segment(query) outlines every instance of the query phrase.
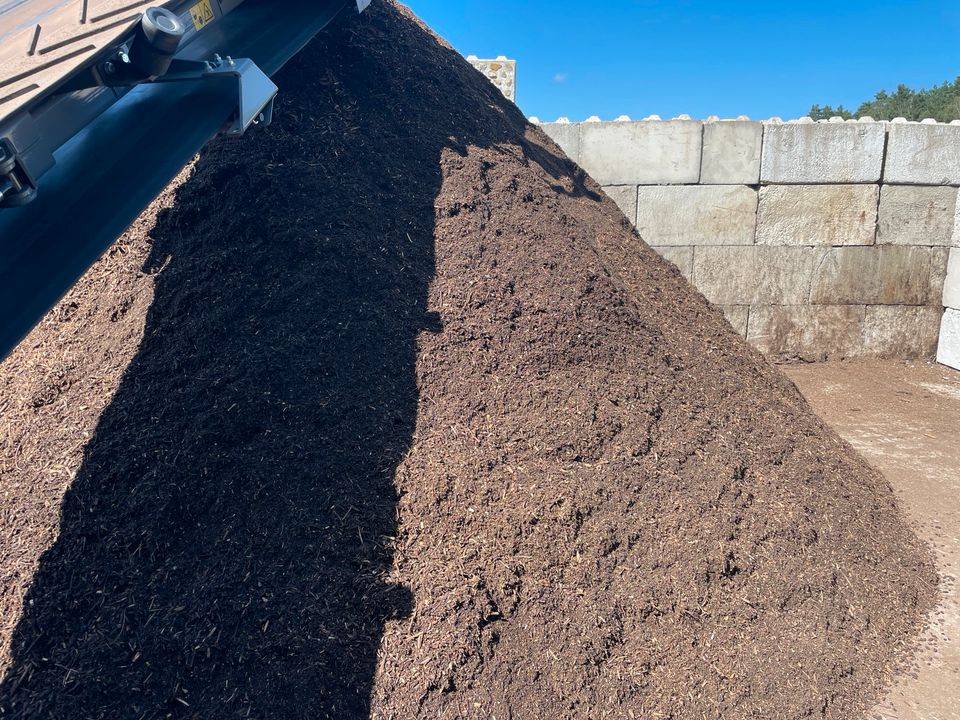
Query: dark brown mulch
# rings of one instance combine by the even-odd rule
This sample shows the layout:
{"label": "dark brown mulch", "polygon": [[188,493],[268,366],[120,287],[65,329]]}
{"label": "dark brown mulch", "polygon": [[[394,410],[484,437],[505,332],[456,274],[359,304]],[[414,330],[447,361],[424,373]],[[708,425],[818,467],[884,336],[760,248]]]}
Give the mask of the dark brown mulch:
{"label": "dark brown mulch", "polygon": [[[0,602],[9,642],[0,708],[10,718],[856,718],[870,707],[920,626],[937,583],[928,552],[907,527],[886,482],[816,418],[790,382],[738,339],[716,311],[635,236],[611,201],[464,61],[399,8],[380,1],[363,18],[343,18],[283,71],[276,124],[237,142],[215,142],[170,196],[153,208],[1,369],[4,390]],[[62,365],[47,358],[61,346],[71,349]]]}

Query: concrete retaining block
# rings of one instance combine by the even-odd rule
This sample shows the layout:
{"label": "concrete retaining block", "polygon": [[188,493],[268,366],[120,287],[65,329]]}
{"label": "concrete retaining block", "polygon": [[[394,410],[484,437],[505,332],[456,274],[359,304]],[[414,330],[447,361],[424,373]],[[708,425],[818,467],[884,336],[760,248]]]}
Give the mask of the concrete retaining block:
{"label": "concrete retaining block", "polygon": [[879,182],[883,165],[885,134],[884,125],[879,123],[799,123],[781,124],[765,124],[761,166],[761,183],[806,184],[832,183],[837,184]]}
{"label": "concrete retaining block", "polygon": [[553,141],[557,143],[568,157],[575,162],[579,163],[580,159],[580,147],[581,143],[580,134],[580,123],[544,123],[539,126]]}
{"label": "concrete retaining block", "polygon": [[940,305],[946,260],[944,249],[936,248],[887,245],[870,247],[847,247],[822,250],[814,269],[810,290],[810,303],[816,305],[871,304],[892,305]]}
{"label": "concrete retaining block", "polygon": [[757,191],[745,186],[639,186],[638,196],[636,228],[647,244],[672,246],[691,245],[753,245],[756,225]]}
{"label": "concrete retaining block", "polygon": [[736,333],[745,339],[747,335],[749,314],[750,310],[749,306],[739,305],[720,305],[719,308]]}
{"label": "concrete retaining block", "polygon": [[957,189],[953,187],[937,187],[885,185],[880,190],[879,214],[877,243],[930,246],[952,246],[957,206]]}
{"label": "concrete retaining block", "polygon": [[937,302],[937,298],[942,298],[944,293],[946,276],[948,268],[948,262],[951,251],[951,248],[938,247],[930,248],[930,273],[929,277],[930,283],[929,289],[930,305],[937,306],[943,304]]}
{"label": "concrete retaining block", "polygon": [[755,185],[759,182],[762,145],[763,127],[762,122],[738,121],[707,122],[704,126],[702,161],[700,184],[713,184]]}
{"label": "concrete retaining block", "polygon": [[897,123],[890,125],[884,174],[884,181],[888,183],[931,185],[960,185],[960,126]]}
{"label": "concrete retaining block", "polygon": [[761,188],[760,193],[756,242],[760,244],[779,245],[825,245],[836,246],[873,244],[876,228],[879,185],[774,185]]}
{"label": "concrete retaining block", "polygon": [[676,266],[687,280],[692,282],[694,258],[694,248],[689,246],[685,247],[674,247],[661,246],[651,248],[662,257]]}
{"label": "concrete retaining block", "polygon": [[702,146],[702,122],[679,120],[664,122],[651,121],[639,122],[586,123],[580,126],[580,164],[600,185],[622,185],[637,184],[646,185],[695,183],[699,182]]}
{"label": "concrete retaining block", "polygon": [[950,250],[943,290],[943,305],[949,308],[960,310],[960,248],[954,248]]}
{"label": "concrete retaining block", "polygon": [[865,307],[863,343],[863,355],[868,357],[913,359],[918,358],[932,359],[936,353],[941,322],[942,307],[913,307],[880,305]]}
{"label": "concrete retaining block", "polygon": [[942,318],[937,354],[937,361],[942,364],[960,370],[960,310],[952,309],[947,309]]}
{"label": "concrete retaining block", "polygon": [[631,224],[636,225],[637,215],[637,191],[638,189],[636,185],[629,185],[625,186],[604,186],[602,190],[617,204]]}
{"label": "concrete retaining block", "polygon": [[798,305],[807,303],[809,286],[817,252],[814,248],[761,246],[733,247],[704,246],[695,248],[693,278],[694,283],[711,302],[722,305],[750,304],[773,305]]}
{"label": "concrete retaining block", "polygon": [[840,306],[803,306],[774,307],[751,306],[747,340],[765,354],[794,357],[813,361],[831,358],[855,357],[861,352],[865,306],[844,305]]}

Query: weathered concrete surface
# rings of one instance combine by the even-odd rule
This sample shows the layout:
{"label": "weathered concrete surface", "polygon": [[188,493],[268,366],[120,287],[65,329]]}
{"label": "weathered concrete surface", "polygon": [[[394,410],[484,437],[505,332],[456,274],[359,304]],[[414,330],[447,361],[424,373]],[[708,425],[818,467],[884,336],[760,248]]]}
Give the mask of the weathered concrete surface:
{"label": "weathered concrete surface", "polygon": [[497,87],[508,100],[516,102],[516,94],[517,64],[515,60],[509,59],[504,56],[500,56],[494,59],[481,59],[471,55],[466,58],[472,65]]}
{"label": "weathered concrete surface", "polygon": [[879,189],[878,185],[777,185],[761,187],[756,242],[760,244],[779,245],[872,245],[875,238]]}
{"label": "weathered concrete surface", "polygon": [[880,358],[933,359],[936,354],[942,314],[942,307],[920,307],[875,305],[865,307],[863,343],[862,356]]}
{"label": "weathered concrete surface", "polygon": [[953,241],[958,190],[953,187],[934,187],[894,185],[884,185],[880,192],[877,244],[896,244],[930,246],[951,246]]}
{"label": "weathered concrete surface", "polygon": [[887,245],[874,247],[845,247],[820,250],[810,288],[810,303],[826,305],[850,304],[911,305],[940,305],[946,264],[945,249],[935,248]]}
{"label": "weathered concrete surface", "polygon": [[807,184],[830,183],[835,184],[879,182],[882,171],[885,136],[884,126],[879,123],[793,123],[789,124],[769,123],[765,125],[761,169],[761,183]]}
{"label": "weathered concrete surface", "polygon": [[581,136],[579,123],[546,123],[539,126],[553,141],[557,143],[569,158],[575,162],[579,163],[580,159],[580,154]]}
{"label": "weathered concrete surface", "polygon": [[695,183],[699,182],[702,144],[702,126],[700,122],[679,120],[663,122],[655,121],[633,122],[585,123],[580,126],[580,165],[601,185]]}
{"label": "weathered concrete surface", "polygon": [[960,310],[960,248],[952,248],[950,252],[948,261],[947,272],[944,284],[943,295],[943,306]]}
{"label": "weathered concrete surface", "polygon": [[884,175],[884,182],[891,183],[934,185],[960,185],[960,126],[946,125],[928,125],[909,123],[890,124]]}
{"label": "weathered concrete surface", "polygon": [[744,186],[715,186],[639,186],[636,228],[649,245],[753,245],[756,224],[757,190]]}
{"label": "weathered concrete surface", "polygon": [[960,310],[948,308],[944,312],[941,325],[937,357],[938,362],[956,369],[960,369]]}
{"label": "weathered concrete surface", "polygon": [[914,669],[896,679],[885,700],[867,716],[873,720],[954,720],[960,716],[960,591],[956,582],[960,574],[960,448],[956,433],[960,423],[960,373],[935,364],[892,361],[857,361],[788,366],[783,369],[821,416],[885,475],[896,493],[897,499],[918,533],[933,547],[942,579],[940,603],[931,613]]}
{"label": "weathered concrete surface", "polygon": [[637,207],[637,186],[633,185],[625,186],[604,186],[603,190],[620,208],[623,212],[625,216],[632,224],[636,225]]}
{"label": "weathered concrete surface", "polygon": [[771,356],[801,359],[807,361],[820,361],[829,358],[857,357],[861,352],[863,341],[864,306],[843,305],[839,306],[821,306],[800,305],[796,306],[751,306],[747,340],[760,351]]}
{"label": "weathered concrete surface", "polygon": [[811,276],[818,251],[812,248],[759,246],[739,247],[705,246],[697,247],[694,256],[693,282],[712,303],[723,305],[797,305],[806,304]]}
{"label": "weathered concrete surface", "polygon": [[694,248],[689,246],[683,247],[653,246],[653,250],[662,257],[676,266],[687,280],[692,282],[694,258]]}
{"label": "weathered concrete surface", "polygon": [[736,333],[745,338],[747,336],[750,307],[741,305],[720,305],[719,308]]}
{"label": "weathered concrete surface", "polygon": [[700,184],[731,184],[754,185],[759,182],[763,127],[762,122],[736,121],[721,121],[704,124],[702,163]]}

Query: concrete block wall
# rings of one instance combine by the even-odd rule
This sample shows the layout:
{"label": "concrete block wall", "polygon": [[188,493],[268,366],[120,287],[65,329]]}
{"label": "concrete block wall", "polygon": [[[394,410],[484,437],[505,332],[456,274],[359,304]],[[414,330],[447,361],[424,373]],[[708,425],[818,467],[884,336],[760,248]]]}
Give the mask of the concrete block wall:
{"label": "concrete block wall", "polygon": [[945,280],[943,294],[943,301],[945,306],[938,346],[937,360],[944,364],[960,370],[960,246],[949,249],[948,267]]}
{"label": "concrete block wall", "polygon": [[508,100],[515,102],[517,87],[517,62],[502,55],[494,59],[482,59],[470,54],[466,59],[472,65],[497,87]]}
{"label": "concrete block wall", "polygon": [[808,359],[868,357],[933,358],[960,368],[960,218],[957,199],[960,186],[960,124],[854,121],[780,121],[658,119],[542,123],[543,130],[604,187],[649,245],[671,262],[725,313],[734,328],[758,348],[774,356]]}

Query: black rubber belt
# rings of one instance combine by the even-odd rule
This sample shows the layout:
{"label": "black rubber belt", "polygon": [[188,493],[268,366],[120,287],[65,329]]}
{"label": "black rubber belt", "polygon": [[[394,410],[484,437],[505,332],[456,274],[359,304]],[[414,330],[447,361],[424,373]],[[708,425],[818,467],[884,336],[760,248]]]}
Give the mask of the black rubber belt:
{"label": "black rubber belt", "polygon": [[[222,126],[234,110],[236,92],[224,84],[222,91],[213,83],[163,83],[139,85],[124,95],[55,153],[56,166],[42,177],[38,199],[23,207],[0,210],[0,360],[13,348]],[[187,56],[194,59],[210,58],[214,53],[251,58],[269,75],[277,71],[350,3],[345,0],[248,0],[218,22],[218,28],[206,41],[201,34],[187,49]]]}

